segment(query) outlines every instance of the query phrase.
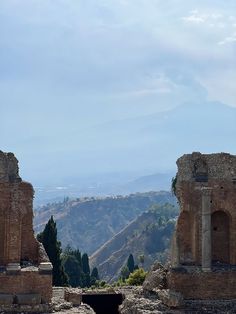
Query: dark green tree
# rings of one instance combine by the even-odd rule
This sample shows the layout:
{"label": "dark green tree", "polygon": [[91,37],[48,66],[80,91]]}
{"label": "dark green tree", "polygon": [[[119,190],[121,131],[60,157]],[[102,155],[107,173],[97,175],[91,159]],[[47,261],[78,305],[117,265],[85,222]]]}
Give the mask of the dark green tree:
{"label": "dark green tree", "polygon": [[127,266],[129,270],[129,271],[131,274],[134,270],[135,264],[134,263],[134,259],[132,254],[130,254],[127,261]]}
{"label": "dark green tree", "polygon": [[65,248],[63,252],[64,257],[65,256],[72,255],[73,254],[73,250],[71,246],[68,244]]}
{"label": "dark green tree", "polygon": [[91,273],[91,277],[95,277],[97,281],[98,279],[99,281],[99,276],[97,267],[94,267]]}
{"label": "dark green tree", "polygon": [[90,274],[89,258],[88,257],[87,253],[84,253],[82,256],[82,269],[85,274]]}
{"label": "dark green tree", "polygon": [[68,284],[68,279],[64,271],[64,269],[62,265],[61,254],[61,244],[57,239],[57,230],[56,223],[53,218],[53,216],[52,215],[45,227],[43,232],[38,235],[37,238],[42,243],[51,262],[53,266],[53,285],[56,286],[64,286]]}
{"label": "dark green tree", "polygon": [[64,258],[66,258],[68,256],[74,256],[77,260],[81,268],[82,268],[82,264],[81,253],[79,249],[75,249],[75,250],[69,245],[67,245],[64,250],[63,253]]}
{"label": "dark green tree", "polygon": [[177,177],[177,173],[176,176],[172,178],[171,187],[172,194],[176,196],[176,191]]}
{"label": "dark green tree", "polygon": [[123,266],[125,267],[122,267],[120,276],[122,281],[124,282],[129,276],[130,274],[130,272],[127,266]]}
{"label": "dark green tree", "polygon": [[82,264],[81,251],[80,253],[79,249],[74,250],[72,251],[72,255],[75,257],[79,264],[82,270]]}
{"label": "dark green tree", "polygon": [[96,281],[100,280],[99,279],[99,276],[97,267],[94,267],[92,270],[91,275],[91,277],[90,282],[91,280],[90,284],[92,285],[95,285]]}
{"label": "dark green tree", "polygon": [[65,271],[68,276],[69,280],[69,284],[73,287],[83,286],[82,285],[82,271],[78,261],[75,256],[71,255],[69,255],[64,258],[64,267]]}
{"label": "dark green tree", "polygon": [[81,261],[82,259],[82,263],[83,279],[83,286],[85,287],[89,287],[91,286],[90,273],[89,259],[87,253],[84,253],[82,256]]}

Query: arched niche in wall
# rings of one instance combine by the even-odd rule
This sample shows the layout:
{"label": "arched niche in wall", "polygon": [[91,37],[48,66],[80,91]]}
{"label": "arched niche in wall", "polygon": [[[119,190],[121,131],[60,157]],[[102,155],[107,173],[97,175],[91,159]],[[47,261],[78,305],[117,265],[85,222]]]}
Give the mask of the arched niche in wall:
{"label": "arched niche in wall", "polygon": [[230,215],[227,213],[221,210],[214,212],[211,217],[211,224],[212,228],[211,232],[212,246],[212,263],[224,263],[229,264],[230,262]]}

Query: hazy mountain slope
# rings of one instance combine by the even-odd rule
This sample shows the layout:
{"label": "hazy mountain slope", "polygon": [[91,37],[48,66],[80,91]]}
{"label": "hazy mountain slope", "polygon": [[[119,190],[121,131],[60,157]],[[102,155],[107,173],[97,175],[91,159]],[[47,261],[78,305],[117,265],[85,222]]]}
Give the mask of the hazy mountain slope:
{"label": "hazy mountain slope", "polygon": [[156,191],[157,190],[165,190],[170,189],[171,181],[172,177],[176,176],[173,172],[171,173],[160,173],[144,176],[138,177],[138,178],[127,183],[120,187],[121,192],[122,191],[129,191],[129,193],[133,193],[138,191],[143,192],[151,191],[152,190]]}
{"label": "hazy mountain slope", "polygon": [[89,254],[93,253],[97,249],[121,230],[130,222],[152,205],[157,203],[162,204],[169,202],[175,204],[176,200],[170,192],[150,192],[148,193],[142,193],[132,194],[128,196],[124,196],[101,198],[82,198],[74,200],[68,200],[58,203],[49,204],[35,211],[34,228],[37,233],[43,229],[50,216],[53,215],[57,223],[58,237],[64,247],[68,244],[75,248],[79,248],[81,251],[85,251]]}
{"label": "hazy mountain slope", "polygon": [[144,254],[145,258],[144,266],[147,270],[155,260],[159,260],[163,261],[166,259],[170,242],[175,224],[175,219],[178,214],[178,209],[171,205],[167,204],[165,205],[156,207],[156,208],[147,212],[143,213],[94,253],[90,258],[90,262],[92,266],[97,266],[99,271],[100,277],[108,281],[112,281],[117,279],[123,266],[126,262],[129,254],[133,254],[137,262],[140,255]]}
{"label": "hazy mountain slope", "polygon": [[68,177],[62,182],[58,182],[48,186],[35,187],[35,191],[34,206],[36,210],[41,206],[49,203],[62,201],[66,196],[73,198],[81,197],[85,195],[88,197],[98,197],[112,195],[127,195],[132,193],[153,191],[170,190],[171,177],[175,176],[175,170],[171,172],[163,173],[157,173],[149,175],[144,175],[138,172],[132,173],[127,172],[123,173],[107,173],[103,175],[97,175],[95,174],[89,177]]}
{"label": "hazy mountain slope", "polygon": [[[107,173],[113,173],[140,172],[136,177],[156,173],[175,171],[175,162],[180,155],[194,151],[199,151],[207,153],[227,151],[236,154],[235,138],[236,132],[236,109],[220,103],[203,101],[196,98],[195,103],[190,102],[156,114],[137,117],[137,113],[133,112],[134,119],[119,119],[109,122],[105,122],[83,129],[83,132],[72,132],[68,134],[63,143],[65,149],[54,157],[54,153],[48,154],[41,171],[29,167],[31,163],[26,167],[29,173],[26,177],[37,186],[54,183],[59,186],[64,185],[65,179],[69,177],[84,177],[93,175],[102,176]],[[75,147],[68,144],[68,136],[80,144]],[[45,137],[42,141],[44,146],[49,137]],[[106,187],[102,188],[102,194],[106,193]],[[29,179],[33,172],[35,180]],[[44,156],[46,150],[42,150]],[[52,146],[47,143],[48,148]],[[37,141],[32,142],[37,145]]]}
{"label": "hazy mountain slope", "polygon": [[[159,172],[174,168],[176,159],[181,155],[188,152],[197,151],[207,152],[228,151],[236,153],[234,145],[236,130],[236,109],[217,102],[207,102],[199,103],[194,103],[184,104],[171,110],[139,118],[116,121],[112,123],[103,125],[96,131],[103,140],[103,150],[112,142],[107,156],[112,160],[112,165],[116,164],[117,170],[122,165],[124,169],[145,169],[143,168],[155,169]],[[223,129],[220,125],[224,125]]]}

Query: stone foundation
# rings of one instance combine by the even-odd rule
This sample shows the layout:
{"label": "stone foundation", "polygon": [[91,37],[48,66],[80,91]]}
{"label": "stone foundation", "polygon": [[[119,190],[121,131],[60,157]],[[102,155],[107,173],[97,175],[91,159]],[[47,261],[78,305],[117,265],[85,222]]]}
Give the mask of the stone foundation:
{"label": "stone foundation", "polygon": [[181,293],[185,299],[214,300],[221,299],[223,300],[236,299],[236,271],[227,271],[205,272],[200,271],[188,272],[183,269],[176,270],[176,271],[172,269],[168,274],[167,279],[169,289],[172,289]]}
{"label": "stone foundation", "polygon": [[[0,306],[7,302],[7,304],[15,303],[28,304],[31,302],[32,305],[40,303],[50,303],[52,295],[52,276],[47,274],[42,274],[38,272],[37,268],[34,270],[29,270],[23,269],[16,274],[9,274],[5,272],[0,273]],[[18,295],[31,295],[33,298],[33,295],[38,295],[36,299],[31,301],[19,301],[23,299]]]}

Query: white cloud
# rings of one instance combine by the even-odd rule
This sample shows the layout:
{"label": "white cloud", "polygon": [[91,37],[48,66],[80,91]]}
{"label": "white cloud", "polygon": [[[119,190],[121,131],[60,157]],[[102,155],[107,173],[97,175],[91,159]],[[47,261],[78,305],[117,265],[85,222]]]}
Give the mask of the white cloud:
{"label": "white cloud", "polygon": [[233,17],[234,16],[227,17],[229,16],[224,16],[223,14],[215,12],[201,12],[198,10],[194,10],[190,12],[188,16],[182,17],[182,20],[187,23],[190,24],[203,24],[212,27],[225,28],[223,27],[227,26],[228,21],[226,21],[231,19],[231,22]]}
{"label": "white cloud", "polygon": [[140,89],[136,91],[133,92],[138,95],[153,94],[168,94],[172,92],[173,92],[176,87],[176,84],[169,78],[164,74],[160,74],[159,76],[153,77],[148,78],[145,85],[147,85],[145,87]]}
{"label": "white cloud", "polygon": [[[58,1],[48,0],[47,2],[26,0],[18,1],[9,0],[4,2],[5,8],[2,13],[5,18],[0,20],[0,48],[6,47],[7,52],[0,61],[1,68],[8,67],[7,71],[21,80],[24,74],[26,80],[37,86],[39,79],[49,85],[47,90],[52,90],[51,85],[64,91],[68,88],[76,91],[93,94],[94,98],[111,93],[117,94],[125,92],[135,95],[167,95],[173,93],[175,86],[164,77],[155,76],[146,82],[146,76],[161,72],[166,73],[170,69],[174,71],[188,73],[189,77],[203,76],[208,72],[222,64],[233,61],[230,48],[226,43],[231,43],[235,41],[235,35],[233,29],[236,23],[232,8],[218,2],[213,5],[209,0],[188,1],[176,0],[84,0]],[[139,77],[144,77],[143,85],[140,85]],[[1,70],[0,79],[6,74]]]}
{"label": "white cloud", "polygon": [[228,36],[223,40],[218,43],[219,45],[223,45],[235,43],[236,41],[236,32],[232,34],[233,35]]}
{"label": "white cloud", "polygon": [[199,79],[200,83],[207,89],[208,93],[208,99],[210,100],[217,101],[215,100],[220,101],[234,107],[236,107],[236,93],[235,84],[236,76],[236,72],[235,70],[236,66],[232,64],[232,67],[230,67],[230,64],[224,68],[215,69],[211,72],[206,73],[206,75],[201,77],[201,79]]}
{"label": "white cloud", "polygon": [[182,20],[188,23],[192,23],[196,24],[203,23],[208,19],[208,15],[204,14],[201,14],[197,11],[199,10],[195,10],[191,12],[189,16],[183,17],[182,16]]}

